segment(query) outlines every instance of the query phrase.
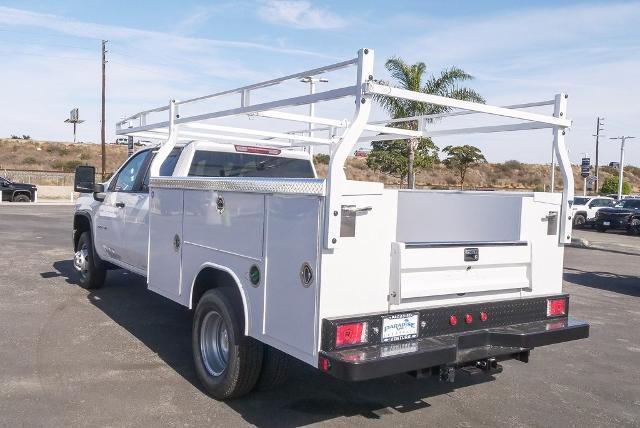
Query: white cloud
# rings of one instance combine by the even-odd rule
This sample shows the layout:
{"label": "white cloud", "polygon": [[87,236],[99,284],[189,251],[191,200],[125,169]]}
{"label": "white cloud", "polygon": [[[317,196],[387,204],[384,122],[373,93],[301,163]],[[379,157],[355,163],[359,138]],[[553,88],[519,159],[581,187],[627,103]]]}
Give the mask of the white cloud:
{"label": "white cloud", "polygon": [[[12,82],[3,86],[3,96],[12,101],[0,107],[0,136],[26,133],[35,138],[57,140],[69,140],[71,129],[63,121],[72,107],[79,107],[85,122],[78,129],[78,140],[98,142],[100,125],[100,39],[110,40],[107,46],[107,141],[114,139],[114,123],[122,116],[167,103],[170,98],[184,99],[267,79],[275,74],[267,60],[275,54],[280,58],[279,67],[300,63],[300,57],[311,57],[323,64],[325,55],[310,51],[295,49],[276,43],[207,39],[76,20],[61,16],[0,7],[0,24],[6,32],[2,34],[17,39],[15,43],[3,42],[0,47],[0,54],[13,65],[0,69],[0,82]],[[38,32],[40,39],[34,42],[20,36],[25,32]],[[44,33],[54,38],[43,38]]]}
{"label": "white cloud", "polygon": [[266,21],[299,29],[334,29],[343,27],[347,24],[346,20],[324,9],[314,7],[309,1],[303,0],[265,0],[258,10],[259,16]]}

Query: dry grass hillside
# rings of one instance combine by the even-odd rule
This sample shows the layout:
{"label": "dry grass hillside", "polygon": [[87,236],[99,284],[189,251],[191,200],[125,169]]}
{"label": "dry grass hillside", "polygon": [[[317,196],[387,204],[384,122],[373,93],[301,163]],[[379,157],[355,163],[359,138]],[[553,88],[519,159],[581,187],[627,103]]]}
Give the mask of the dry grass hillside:
{"label": "dry grass hillside", "polygon": [[[72,172],[77,165],[86,164],[96,166],[99,170],[101,163],[100,146],[95,144],[79,144],[12,139],[0,139],[0,170],[38,170]],[[547,190],[549,179],[549,165],[525,164],[515,161],[508,161],[503,163],[487,163],[472,169],[467,173],[465,187],[470,188],[528,189]],[[444,188],[456,188],[457,178],[454,172],[447,169],[442,165],[438,165],[417,175],[418,187]],[[352,180],[381,181],[390,186],[399,186],[398,179],[373,171],[367,167],[365,158],[350,158],[347,163],[347,175]],[[114,171],[127,157],[127,147],[120,145],[107,145],[107,171]],[[640,167],[625,167],[625,179],[631,183],[634,192],[640,192]],[[574,165],[574,175],[576,182],[576,190],[581,191],[583,182],[579,174],[579,167]],[[617,174],[617,170],[604,166],[601,170],[601,182],[612,174]],[[320,177],[326,174],[327,166],[322,164],[316,164]],[[559,170],[556,175],[558,187],[562,182]]]}

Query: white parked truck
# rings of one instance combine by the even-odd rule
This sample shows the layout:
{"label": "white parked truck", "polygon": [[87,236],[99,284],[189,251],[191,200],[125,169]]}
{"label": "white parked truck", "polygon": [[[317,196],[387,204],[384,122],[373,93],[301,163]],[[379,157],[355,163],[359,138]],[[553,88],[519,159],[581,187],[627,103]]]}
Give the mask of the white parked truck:
{"label": "white parked truck", "polygon": [[[566,116],[567,96],[560,94],[547,101],[496,107],[394,88],[374,80],[373,50],[363,49],[351,60],[232,90],[183,101],[139,113],[118,123],[117,134],[157,141],[159,146],[134,153],[107,183],[95,184],[93,167],[77,168],[75,190],[86,193],[76,203],[73,238],[76,266],[84,288],[102,287],[108,268],[123,268],[146,277],[149,289],[193,310],[193,356],[198,377],[209,394],[220,399],[242,395],[257,387],[271,387],[285,378],[287,362],[294,357],[338,378],[356,381],[400,373],[433,374],[452,382],[455,370],[499,372],[501,359],[527,361],[532,348],[588,337],[589,324],[569,317],[569,296],[562,292],[563,246],[571,240],[573,179],[563,135],[571,123]],[[372,141],[525,130],[548,128],[565,183],[563,193],[438,191],[385,189],[381,183],[348,181],[344,172],[345,160],[355,147]],[[369,117],[375,97],[434,104],[452,109],[449,113],[370,122]],[[433,120],[470,114],[502,117],[507,123],[482,127],[435,129]],[[296,94],[298,79],[330,73],[341,74],[330,82],[351,82],[316,93]],[[331,155],[326,179],[316,178],[309,147],[322,147]],[[553,106],[552,116],[530,111],[529,107]],[[317,104],[318,117],[300,113],[309,104]],[[351,109],[351,119],[339,118]]]}

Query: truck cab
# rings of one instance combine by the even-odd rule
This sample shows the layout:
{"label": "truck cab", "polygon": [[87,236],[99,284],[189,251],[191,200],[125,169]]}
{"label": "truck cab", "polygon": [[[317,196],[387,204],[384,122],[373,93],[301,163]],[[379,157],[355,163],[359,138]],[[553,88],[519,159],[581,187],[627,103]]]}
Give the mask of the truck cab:
{"label": "truck cab", "polygon": [[[144,276],[147,275],[149,229],[149,188],[150,166],[157,153],[157,147],[143,149],[133,154],[103,186],[98,195],[81,194],[76,203],[76,214],[90,220],[96,254],[101,260]],[[294,178],[315,178],[315,168],[308,152],[275,149],[201,141],[177,145],[162,163],[160,170],[161,176],[190,177],[271,177]],[[76,228],[74,235],[74,247],[76,245],[84,228]]]}

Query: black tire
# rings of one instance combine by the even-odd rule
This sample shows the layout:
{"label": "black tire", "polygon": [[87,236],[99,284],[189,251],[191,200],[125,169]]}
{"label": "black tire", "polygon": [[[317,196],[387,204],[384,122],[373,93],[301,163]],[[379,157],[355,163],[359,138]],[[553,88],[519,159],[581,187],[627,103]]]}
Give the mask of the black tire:
{"label": "black tire", "polygon": [[31,201],[28,195],[20,194],[19,195],[15,195],[13,198],[13,202],[20,202],[22,203],[29,202]]}
{"label": "black tire", "polygon": [[586,222],[586,217],[582,214],[576,214],[574,218],[573,223],[574,228],[579,228],[577,229],[583,228]]}
{"label": "black tire", "polygon": [[[255,386],[261,371],[263,352],[263,345],[255,339],[245,336],[243,327],[244,321],[242,313],[228,296],[219,289],[213,289],[204,293],[197,305],[194,316],[192,334],[192,345],[194,362],[197,376],[206,391],[211,397],[221,400],[239,397],[251,391]],[[226,329],[227,347],[227,359],[219,374],[215,375],[210,362],[208,368],[204,361],[207,357],[203,353],[201,345],[201,336],[203,332],[203,322],[211,316],[222,320]]]}
{"label": "black tire", "polygon": [[636,218],[632,219],[627,230],[628,233],[633,234],[640,234],[640,220],[639,218]]}
{"label": "black tire", "polygon": [[[96,289],[100,288],[104,285],[106,274],[106,270],[97,264],[94,258],[93,244],[91,234],[89,231],[84,231],[81,235],[75,250],[74,266],[80,277],[79,284],[82,288],[89,289]],[[81,257],[85,257],[85,265],[81,265],[81,264],[78,253],[84,249],[86,250],[86,254]],[[86,266],[86,272],[81,269],[81,266]]]}
{"label": "black tire", "polygon": [[261,373],[256,386],[256,390],[268,390],[273,389],[285,383],[288,378],[291,360],[288,355],[281,351],[268,345],[264,345],[264,353]]}

